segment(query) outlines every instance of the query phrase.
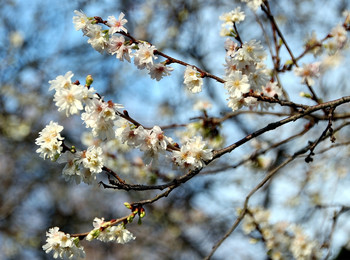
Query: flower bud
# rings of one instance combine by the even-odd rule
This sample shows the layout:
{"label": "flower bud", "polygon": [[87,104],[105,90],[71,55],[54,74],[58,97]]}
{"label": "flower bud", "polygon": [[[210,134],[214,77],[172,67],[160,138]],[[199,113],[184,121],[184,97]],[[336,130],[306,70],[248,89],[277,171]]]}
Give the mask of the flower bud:
{"label": "flower bud", "polygon": [[141,209],[141,213],[139,214],[140,218],[141,218],[145,217],[146,213],[144,209]]}
{"label": "flower bud", "polygon": [[129,204],[131,203],[125,202],[124,205],[126,208],[130,209],[133,207]]}
{"label": "flower bud", "polygon": [[301,92],[298,94],[302,97],[308,98],[312,98],[312,97],[309,93]]}
{"label": "flower bud", "polygon": [[92,85],[93,81],[92,75],[88,75],[86,78],[86,86],[88,86],[88,87]]}
{"label": "flower bud", "polygon": [[134,215],[130,215],[127,219],[128,223],[131,223],[133,221],[134,217]]}

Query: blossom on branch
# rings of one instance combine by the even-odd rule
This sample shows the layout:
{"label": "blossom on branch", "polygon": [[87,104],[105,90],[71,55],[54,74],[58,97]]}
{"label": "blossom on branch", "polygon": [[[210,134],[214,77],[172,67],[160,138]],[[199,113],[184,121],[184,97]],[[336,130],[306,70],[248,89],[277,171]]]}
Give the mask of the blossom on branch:
{"label": "blossom on branch", "polygon": [[117,36],[113,35],[109,40],[108,47],[108,51],[111,55],[115,55],[116,53],[116,58],[117,58],[122,61],[124,60],[124,57],[129,63],[130,61],[131,49],[130,45],[125,45],[125,38],[122,36]]}
{"label": "blossom on branch", "polygon": [[331,30],[331,36],[334,37],[335,40],[339,49],[343,47],[345,44],[347,40],[347,32],[344,27],[343,25],[339,24]]}
{"label": "blossom on branch", "polygon": [[53,160],[57,159],[63,149],[61,145],[62,145],[62,140],[64,140],[64,138],[59,133],[63,130],[63,126],[58,125],[58,123],[51,121],[39,134],[39,136],[34,143],[40,147],[35,152],[40,153],[40,157],[44,159],[47,157]]}
{"label": "blossom on branch", "polygon": [[263,0],[241,0],[241,2],[243,2],[247,3],[247,6],[255,12],[261,5],[263,2]]}
{"label": "blossom on branch", "polygon": [[97,174],[95,173],[99,173],[102,171],[103,163],[102,155],[102,151],[101,147],[90,146],[86,151],[82,151],[81,154],[81,159],[78,161],[82,163],[84,167],[89,169],[91,172],[92,173]]}
{"label": "blossom on branch", "polygon": [[88,37],[89,35],[88,43],[96,50],[102,54],[108,47],[108,35],[104,32],[103,31],[101,26],[95,24],[89,27],[89,31],[87,34]]}
{"label": "blossom on branch", "polygon": [[54,89],[57,91],[62,89],[69,88],[71,84],[72,84],[71,79],[74,75],[71,71],[68,71],[64,76],[60,75],[56,77],[56,79],[48,81],[51,86],[50,85],[49,91],[53,89]]}
{"label": "blossom on branch", "polygon": [[94,229],[90,232],[86,238],[86,239],[90,241],[94,239],[97,239],[104,242],[112,242],[116,241],[117,243],[124,244],[131,241],[131,240],[135,240],[135,236],[130,232],[121,224],[117,226],[111,226],[111,222],[107,221],[105,223],[104,218],[100,218],[102,219],[96,217],[93,222]]}
{"label": "blossom on branch", "polygon": [[49,232],[46,232],[47,239],[46,244],[42,246],[43,250],[47,253],[53,252],[53,258],[70,259],[76,259],[81,257],[85,257],[85,252],[83,247],[79,245],[79,238],[70,237],[70,235],[60,231],[58,227],[49,228]]}
{"label": "blossom on branch", "polygon": [[157,50],[155,46],[150,44],[146,42],[142,42],[144,43],[137,44],[138,48],[132,55],[134,58],[134,62],[136,66],[140,69],[144,69],[145,67],[153,65],[154,61],[153,60],[159,58],[154,55],[154,52]]}
{"label": "blossom on branch", "polygon": [[65,167],[63,168],[62,173],[66,181],[75,181],[76,184],[79,184],[81,181],[81,172],[79,168],[79,164],[80,164],[78,161],[80,158],[79,154],[77,153],[66,152],[61,155],[57,161],[59,163],[66,163]]}
{"label": "blossom on branch", "polygon": [[200,74],[196,69],[197,68],[188,65],[186,68],[184,75],[184,83],[189,91],[193,93],[197,93],[202,91],[203,80]]}
{"label": "blossom on branch", "polygon": [[57,107],[58,107],[58,111],[65,111],[67,117],[74,114],[78,114],[80,110],[83,110],[83,104],[90,102],[94,95],[95,91],[92,87],[88,88],[84,86],[71,83],[71,79],[74,75],[70,70],[64,76],[60,75],[54,80],[49,81],[50,86],[49,90],[53,89],[56,91],[54,96],[54,100]]}
{"label": "blossom on branch", "polygon": [[197,168],[201,168],[205,165],[204,161],[212,159],[213,154],[211,149],[205,149],[207,144],[203,141],[201,136],[196,136],[190,139],[181,147],[180,151],[173,151],[172,155],[172,159],[174,163],[181,167],[186,169],[193,170]]}
{"label": "blossom on branch", "polygon": [[228,91],[230,95],[231,96],[240,97],[245,93],[249,92],[250,86],[247,75],[243,75],[241,71],[235,71],[225,78],[226,82],[225,81],[224,86]]}
{"label": "blossom on branch", "polygon": [[227,13],[225,13],[218,18],[223,21],[225,22],[221,25],[224,26],[233,26],[233,23],[235,23],[237,24],[245,19],[245,15],[244,12],[241,12],[241,8],[239,7],[237,7],[237,8]]}
{"label": "blossom on branch", "polygon": [[303,64],[303,67],[297,67],[294,69],[294,73],[302,78],[302,83],[307,83],[311,86],[315,84],[314,78],[318,78],[320,75],[320,62],[314,62],[316,63],[307,64]]}
{"label": "blossom on branch", "polygon": [[87,128],[92,128],[93,135],[96,137],[100,137],[102,140],[107,139],[109,140],[115,138],[114,122],[118,117],[116,113],[118,109],[122,108],[123,106],[119,104],[111,102],[113,101],[104,102],[101,98],[96,97],[91,100],[90,104],[85,105],[85,112],[80,116],[86,125]]}
{"label": "blossom on branch", "polygon": [[82,11],[78,11],[76,10],[73,12],[77,15],[73,17],[73,22],[76,30],[82,30],[84,33],[85,35],[88,26],[91,25],[91,21]]}
{"label": "blossom on branch", "polygon": [[65,111],[67,118],[69,115],[78,114],[78,110],[83,110],[83,106],[82,102],[83,98],[83,89],[84,87],[80,85],[70,84],[71,85],[67,88],[63,88],[57,91],[56,92],[54,96],[54,100],[57,107],[58,107],[58,111]]}
{"label": "blossom on branch", "polygon": [[108,16],[108,25],[110,26],[109,33],[111,35],[118,32],[123,31],[123,32],[127,33],[127,29],[122,25],[124,25],[128,22],[126,21],[128,20],[124,19],[125,14],[122,12],[121,12],[117,20],[114,16]]}
{"label": "blossom on branch", "polygon": [[165,76],[169,76],[170,74],[170,72],[174,70],[172,67],[166,66],[162,63],[157,63],[150,66],[149,67],[150,72],[149,73],[152,79],[157,79],[155,80],[159,81]]}

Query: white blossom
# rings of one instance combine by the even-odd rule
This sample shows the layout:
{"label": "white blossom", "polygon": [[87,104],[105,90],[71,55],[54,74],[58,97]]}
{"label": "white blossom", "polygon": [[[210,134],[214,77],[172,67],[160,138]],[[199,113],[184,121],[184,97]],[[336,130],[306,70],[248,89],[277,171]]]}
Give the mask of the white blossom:
{"label": "white blossom", "polygon": [[270,80],[270,76],[265,68],[260,68],[257,66],[255,67],[251,67],[251,71],[248,74],[248,79],[250,84],[250,88],[255,91],[261,91],[262,86],[265,86],[268,82]]}
{"label": "white blossom", "polygon": [[108,47],[108,37],[103,31],[101,26],[96,24],[94,24],[90,26],[87,35],[89,37],[88,42],[94,49],[101,53],[103,53]]}
{"label": "white blossom", "polygon": [[240,49],[239,48],[234,58],[235,58],[241,61],[251,61],[256,63],[261,61],[265,59],[267,55],[260,43],[261,42],[254,40],[252,40],[247,43],[244,43]]}
{"label": "white blossom", "polygon": [[100,137],[102,140],[107,139],[109,140],[115,138],[114,122],[117,118],[116,111],[124,106],[114,103],[111,101],[105,102],[100,98],[93,98],[90,103],[85,106],[85,112],[80,116],[88,128],[92,128],[93,135],[96,137]]}
{"label": "white blossom", "polygon": [[81,159],[78,161],[82,163],[84,167],[89,169],[93,174],[102,172],[103,162],[102,153],[103,155],[102,149],[101,147],[90,146],[87,150],[82,152],[81,155]]}
{"label": "white blossom", "polygon": [[70,237],[70,235],[60,231],[58,227],[53,227],[55,228],[50,228],[48,232],[46,232],[47,239],[46,244],[42,246],[43,250],[47,253],[53,252],[53,258],[70,259],[76,259],[80,257],[85,257],[85,252],[83,247],[79,245],[79,238]]}
{"label": "white blossom", "polygon": [[205,100],[199,100],[194,104],[193,108],[194,110],[198,110],[202,111],[211,109],[212,107],[212,103],[209,102],[211,101]]}
{"label": "white blossom", "polygon": [[320,75],[320,62],[314,62],[316,63],[307,64],[303,64],[303,66],[301,67],[297,67],[294,69],[294,73],[302,78],[302,83],[306,83],[307,82],[310,86],[314,85],[314,78],[318,78]]}
{"label": "white blossom", "polygon": [[58,111],[65,111],[67,117],[74,114],[78,114],[79,110],[83,110],[83,106],[84,90],[84,86],[74,84],[70,84],[68,88],[62,88],[56,91],[54,98],[55,103],[58,108]]}
{"label": "white blossom", "polygon": [[347,32],[343,25],[342,24],[338,24],[337,26],[332,29],[330,34],[333,36],[337,44],[338,48],[342,48],[345,44],[347,40]]}
{"label": "white blossom", "polygon": [[237,23],[237,24],[245,19],[245,15],[244,12],[241,12],[241,8],[239,7],[237,7],[237,8],[227,13],[225,13],[218,18],[223,21],[224,21],[223,26],[233,26],[233,23]]}
{"label": "white blossom", "polygon": [[172,158],[173,162],[181,167],[191,170],[198,168],[204,167],[204,162],[213,158],[213,154],[211,149],[205,149],[206,143],[203,141],[201,136],[196,136],[190,139],[181,147],[180,151],[173,151]]}
{"label": "white blossom", "polygon": [[117,32],[123,31],[123,32],[127,33],[127,29],[123,26],[128,22],[126,21],[128,20],[124,19],[125,14],[122,12],[121,12],[117,20],[114,16],[108,16],[108,25],[110,26],[109,33],[111,35]]}
{"label": "white blossom", "polygon": [[130,241],[135,239],[135,238],[132,233],[127,230],[121,223],[117,226],[109,226],[112,224],[109,222],[105,222],[103,217],[102,219],[96,217],[93,222],[94,229],[89,233],[86,239],[90,241],[94,239],[97,239],[104,242],[111,242],[116,241],[117,243],[124,244]]}
{"label": "white blossom", "polygon": [[52,160],[56,159],[57,156],[59,156],[63,148],[62,147],[62,141],[64,138],[59,134],[63,130],[63,126],[58,125],[58,123],[52,121],[40,132],[39,133],[39,137],[37,138],[35,143],[40,147],[35,152],[40,153],[40,157],[44,158],[48,157]]}
{"label": "white blossom", "polygon": [[281,97],[282,95],[282,91],[281,87],[278,86],[277,82],[270,82],[270,81],[266,84],[267,85],[262,87],[262,92],[265,96],[272,97],[276,97],[274,96]]}
{"label": "white blossom", "polygon": [[249,92],[250,86],[247,75],[243,75],[241,71],[234,71],[236,72],[232,72],[227,78],[226,76],[224,86],[228,91],[230,96],[236,97],[239,98],[245,93]]}
{"label": "white blossom", "polygon": [[61,155],[57,161],[59,163],[66,163],[65,167],[63,168],[62,173],[66,181],[74,181],[78,185],[81,181],[81,172],[80,172],[78,160],[80,159],[77,153],[66,152]]}
{"label": "white blossom", "polygon": [[110,232],[115,236],[116,240],[117,243],[124,244],[130,242],[131,240],[135,240],[136,237],[129,231],[122,226],[121,224],[117,226],[113,226],[110,228]]}
{"label": "white blossom", "polygon": [[263,2],[263,0],[241,0],[241,2],[243,2],[247,3],[248,7],[254,11],[254,12],[260,7]]}
{"label": "white blossom", "polygon": [[150,66],[149,67],[149,73],[152,79],[156,79],[157,81],[161,80],[164,76],[169,76],[171,71],[175,70],[173,68],[169,66],[165,66],[165,65],[161,63],[157,63]]}
{"label": "white blossom", "polygon": [[226,51],[226,55],[229,56],[230,56],[237,50],[238,46],[238,44],[229,38],[228,37],[225,41],[224,46]]}
{"label": "white blossom", "polygon": [[71,79],[74,75],[71,71],[68,71],[64,76],[60,75],[56,77],[56,79],[48,81],[51,86],[50,86],[49,90],[55,89],[56,91],[60,91],[58,90],[69,88],[71,84],[72,84]]}
{"label": "white blossom", "polygon": [[77,15],[73,17],[73,21],[75,29],[78,31],[78,30],[82,30],[84,33],[85,34],[86,29],[91,23],[91,22],[87,16],[81,11],[74,10],[76,11],[73,12]]}
{"label": "white blossom", "polygon": [[130,62],[131,48],[129,45],[125,45],[125,38],[122,36],[117,36],[113,35],[109,40],[108,47],[108,51],[111,55],[115,55],[116,53],[116,58],[117,58],[122,61],[125,59],[129,62]]}
{"label": "white blossom", "polygon": [[203,80],[196,68],[188,65],[186,68],[184,75],[184,83],[188,90],[193,93],[197,93],[202,91]]}
{"label": "white blossom", "polygon": [[134,60],[135,65],[140,69],[143,69],[148,66],[153,65],[154,61],[153,60],[159,58],[155,56],[154,53],[156,51],[156,47],[146,42],[142,42],[144,43],[137,44],[138,48],[133,54]]}

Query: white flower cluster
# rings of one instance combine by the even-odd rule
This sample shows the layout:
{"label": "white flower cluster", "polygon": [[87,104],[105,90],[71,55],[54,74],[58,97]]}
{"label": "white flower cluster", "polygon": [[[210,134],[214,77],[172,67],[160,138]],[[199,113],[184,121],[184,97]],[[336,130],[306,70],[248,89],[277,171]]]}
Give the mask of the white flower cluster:
{"label": "white flower cluster", "polygon": [[188,90],[193,93],[197,93],[202,91],[203,80],[200,74],[195,67],[189,66],[189,64],[186,68],[184,75],[184,83]]}
{"label": "white flower cluster", "polygon": [[[64,177],[67,181],[75,181],[78,185],[80,182],[84,182],[90,185],[96,178],[96,174],[102,172],[103,163],[102,150],[100,147],[90,146],[87,150],[74,152],[67,151],[60,155],[56,155],[56,157],[60,156],[57,161],[59,163],[66,163],[65,167],[63,168],[62,173]],[[62,150],[62,146],[60,149]]]}
{"label": "white flower cluster", "polygon": [[322,255],[320,249],[320,244],[316,241],[310,240],[299,226],[285,222],[280,222],[273,224],[269,223],[269,212],[259,207],[257,208],[249,209],[252,214],[253,215],[247,214],[244,219],[242,229],[247,234],[251,234],[253,231],[258,230],[264,241],[268,254],[273,260],[288,259],[298,259],[302,260],[317,259],[321,259]]}
{"label": "white flower cluster", "polygon": [[[281,96],[282,92],[281,88],[275,83],[271,83],[270,80],[269,72],[263,62],[266,57],[266,53],[260,43],[254,40],[248,42],[239,47],[231,39],[227,39],[225,43],[225,48],[227,51],[226,55],[225,74],[225,81],[224,86],[228,91],[229,98],[228,99],[228,105],[234,112],[244,106],[253,106],[258,104],[256,98],[250,97],[243,98],[243,94],[252,91],[259,94],[262,93],[266,96],[270,97]],[[268,108],[272,104],[264,104],[263,108]]]}
{"label": "white flower cluster", "polygon": [[245,19],[245,15],[244,12],[241,12],[241,8],[239,7],[236,8],[236,9],[224,14],[219,17],[220,20],[224,21],[220,33],[221,36],[227,36],[234,35],[234,30],[233,28],[234,24],[238,24],[239,23]]}
{"label": "white flower cluster", "polygon": [[151,129],[145,129],[141,126],[136,127],[130,123],[126,123],[123,127],[117,130],[116,132],[120,139],[122,143],[124,143],[131,147],[139,149],[145,153],[146,158],[151,159],[157,160],[159,154],[164,153],[167,149],[168,145],[173,143],[173,140],[169,137],[165,136],[164,133],[159,126],[155,126]]}
{"label": "white flower cluster", "polygon": [[64,140],[64,138],[59,133],[63,130],[63,126],[58,125],[58,123],[54,122],[51,121],[39,134],[39,136],[36,140],[35,144],[39,146],[39,148],[35,152],[40,153],[40,157],[46,159],[46,157],[50,158],[52,160],[56,160],[59,156],[61,152],[63,149],[61,145],[62,145],[62,140]]}
{"label": "white flower cluster", "polygon": [[211,149],[205,149],[206,145],[201,136],[195,136],[187,141],[181,148],[180,151],[173,151],[172,158],[173,162],[177,165],[181,167],[189,170],[193,170],[197,168],[201,168],[205,165],[205,161],[212,159],[213,154]]}
{"label": "white flower cluster", "polygon": [[110,140],[115,138],[114,125],[115,121],[120,117],[116,113],[119,109],[124,107],[120,104],[114,103],[111,101],[105,102],[99,98],[94,98],[85,108],[85,112],[80,116],[86,125],[87,128],[91,128],[94,136],[98,137],[102,140]]}
{"label": "white flower cluster", "polygon": [[255,12],[261,5],[263,2],[263,0],[241,0],[241,2],[245,2],[249,8]]}
{"label": "white flower cluster", "polygon": [[119,109],[124,107],[111,101],[105,102],[102,98],[95,94],[96,90],[91,87],[76,84],[71,82],[71,78],[75,75],[70,71],[63,76],[61,75],[54,80],[48,81],[51,85],[49,90],[55,89],[54,101],[56,101],[56,106],[58,106],[58,111],[66,111],[66,116],[77,114],[84,109],[85,104],[85,112],[80,116],[85,123],[87,128],[92,128],[93,135],[102,139],[112,139],[115,137],[114,128],[114,122],[118,117],[116,113]]}
{"label": "white flower cluster", "polygon": [[102,219],[96,217],[93,222],[94,229],[90,232],[86,238],[89,242],[90,241],[94,239],[97,239],[104,242],[114,242],[114,241],[118,243],[123,244],[130,242],[131,240],[135,240],[135,236],[129,231],[121,224],[117,226],[111,226],[111,222],[105,222],[103,217]]}
{"label": "white flower cluster", "polygon": [[[81,118],[87,127],[92,129],[92,135],[102,141],[112,141],[117,139],[121,142],[132,148],[137,148],[144,152],[145,158],[156,164],[159,155],[164,153],[174,142],[171,138],[166,136],[159,126],[155,126],[151,129],[146,129],[142,126],[137,127],[118,115],[118,110],[124,106],[111,101],[105,102],[102,97],[96,94],[94,89],[90,86],[83,86],[77,83],[72,83],[73,73],[69,71],[65,75],[61,75],[50,81],[50,90],[55,89],[55,100],[59,111],[65,111],[67,116],[75,114],[79,114],[81,110],[86,111],[81,114]],[[97,174],[101,172],[104,165],[104,155],[101,147],[98,147],[93,144],[83,151],[69,151],[61,155],[63,138],[59,134],[64,128],[56,123],[51,122],[40,134],[35,143],[41,147],[37,151],[44,159],[48,157],[54,160],[58,159],[58,162],[66,164],[63,170],[63,174],[66,180],[71,180],[77,183],[84,182],[88,184],[92,183],[96,178]],[[177,165],[184,166],[189,169],[194,169],[203,166],[202,160],[212,159],[210,154],[206,149],[202,154],[199,150],[205,146],[204,142],[196,140],[194,142],[190,142],[182,148],[183,152],[187,154],[188,158],[184,160],[177,159],[174,161]],[[176,159],[177,155],[176,150],[172,157]],[[98,145],[102,145],[100,141]],[[192,149],[193,151],[186,151]]]}
{"label": "white flower cluster", "polygon": [[78,85],[71,82],[71,78],[75,75],[69,70],[64,76],[60,75],[56,77],[56,79],[49,81],[50,86],[49,90],[55,90],[54,100],[59,111],[65,111],[67,117],[74,114],[78,114],[80,110],[83,110],[83,103],[90,104],[90,103],[94,96],[95,90],[92,88],[88,88],[82,85]]}
{"label": "white flower cluster", "polygon": [[77,15],[73,17],[73,22],[75,26],[76,30],[82,30],[84,34],[89,37],[88,41],[94,49],[101,53],[106,52],[111,55],[116,55],[116,58],[122,61],[126,60],[130,62],[132,57],[134,60],[134,64],[140,69],[145,69],[149,70],[150,77],[158,81],[165,76],[168,76],[173,69],[172,67],[166,66],[165,62],[157,63],[153,63],[157,58],[155,55],[156,47],[146,42],[134,43],[130,41],[126,41],[123,35],[117,37],[114,33],[127,34],[127,29],[123,26],[128,22],[124,17],[124,13],[121,13],[117,19],[113,16],[109,16],[107,24],[109,27],[109,31],[104,31],[102,27],[96,23],[94,19],[86,16],[83,12],[75,10],[74,13]]}
{"label": "white flower cluster", "polygon": [[303,66],[301,67],[297,67],[294,69],[294,73],[302,78],[302,83],[307,83],[311,86],[315,84],[314,78],[318,78],[320,75],[320,62],[314,62],[316,63],[307,64],[303,64]]}
{"label": "white flower cluster", "polygon": [[46,232],[47,239],[46,244],[42,246],[43,250],[47,253],[53,252],[53,258],[70,259],[76,259],[81,257],[85,257],[85,252],[83,247],[79,245],[79,238],[70,237],[70,235],[60,231],[58,227],[49,228],[49,232]]}
{"label": "white flower cluster", "polygon": [[337,49],[340,49],[344,47],[347,41],[347,32],[343,25],[341,24],[339,24],[331,30],[331,35],[335,41],[336,45],[335,43]]}
{"label": "white flower cluster", "polygon": [[[310,48],[311,45],[313,48],[312,50],[315,56],[321,54],[325,47],[328,51],[321,61],[305,64],[301,67],[294,67],[294,74],[302,78],[302,83],[307,83],[312,87],[315,83],[315,79],[320,77],[322,73],[323,73],[328,69],[336,67],[340,62],[342,55],[340,51],[346,46],[347,40],[347,32],[343,25],[339,24],[331,30],[330,35],[330,40],[326,44],[322,45],[320,41],[317,40],[315,33],[314,32],[307,41],[306,48]],[[318,47],[313,47],[316,45]]]}

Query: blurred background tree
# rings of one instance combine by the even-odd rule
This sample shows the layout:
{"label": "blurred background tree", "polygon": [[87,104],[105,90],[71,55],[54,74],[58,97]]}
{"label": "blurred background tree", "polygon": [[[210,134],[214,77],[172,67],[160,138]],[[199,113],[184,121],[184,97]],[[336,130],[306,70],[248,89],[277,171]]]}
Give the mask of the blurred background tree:
{"label": "blurred background tree", "polygon": [[[191,108],[199,100],[209,100],[213,105],[208,116],[219,117],[230,112],[226,105],[225,91],[219,83],[206,79],[204,91],[198,95],[190,95],[183,90],[183,68],[177,65],[171,76],[157,82],[131,64],[97,53],[86,43],[87,38],[75,31],[72,22],[73,10],[82,10],[89,16],[100,16],[104,18],[124,12],[128,21],[128,30],[134,37],[153,43],[159,50],[219,76],[224,75],[225,50],[224,45],[225,38],[219,36],[220,26],[219,16],[243,4],[238,1],[165,0],[155,1],[83,1],[1,0],[0,52],[2,59],[0,74],[0,215],[0,259],[52,259],[40,248],[45,242],[45,232],[49,227],[56,226],[69,233],[90,231],[93,217],[115,218],[126,215],[129,211],[122,205],[126,201],[136,201],[154,196],[154,192],[132,192],[106,190],[96,185],[66,183],[61,174],[63,166],[49,161],[44,161],[34,152],[37,148],[34,143],[39,131],[52,119],[65,126],[64,134],[67,140],[82,147],[80,136],[85,129],[78,118],[58,113],[53,101],[53,94],[48,91],[48,81],[70,70],[82,81],[90,73],[94,78],[94,88],[108,99],[124,104],[130,115],[147,126],[192,123],[204,114]],[[138,239],[126,245],[83,242],[88,259],[203,259],[232,224],[249,191],[263,178],[266,171],[306,145],[309,140],[315,140],[325,128],[327,121],[320,121],[317,128],[259,156],[249,156],[290,136],[303,132],[305,120],[263,135],[211,164],[198,176],[176,190],[168,197],[145,208],[147,215],[141,226],[133,225],[128,226]],[[317,155],[312,163],[306,164],[302,158],[294,162],[278,176],[273,178],[250,202],[254,205],[260,205],[270,210],[274,221],[286,220],[302,225],[311,237],[323,243],[331,242],[331,256],[335,257],[340,248],[349,244],[350,226],[347,212],[338,216],[336,230],[332,232],[332,217],[337,208],[318,207],[314,205],[349,205],[348,147],[344,145]],[[285,37],[295,53],[302,53],[305,39],[314,30],[321,39],[337,24],[343,22],[342,12],[350,7],[348,0],[331,1],[319,0],[278,1],[270,1],[270,6]],[[216,129],[225,140],[225,146],[278,119],[275,115],[263,115],[247,111],[233,116]],[[267,259],[263,242],[252,245],[239,229],[219,249],[212,259]],[[348,94],[349,53],[345,53],[341,66],[319,79],[317,91],[325,102]],[[267,42],[257,22],[268,24],[267,18],[260,11],[255,14],[246,8],[248,18],[238,27],[244,42],[254,39],[260,40],[266,47]],[[314,104],[310,101],[298,96],[305,88],[291,71],[280,76],[284,88],[296,103]],[[135,182],[153,183],[155,176],[123,176]],[[349,132],[345,127],[336,137],[340,143],[349,138]],[[171,136],[184,128],[172,128],[166,133]],[[281,56],[284,62],[289,59],[286,51],[282,50]],[[344,118],[334,123],[345,124],[349,118]],[[139,163],[138,157],[130,157],[130,162]],[[313,56],[306,56],[305,62],[313,61]],[[247,161],[236,167],[243,159],[250,157]],[[168,177],[176,172],[167,172]],[[340,108],[347,110],[348,104]]]}

